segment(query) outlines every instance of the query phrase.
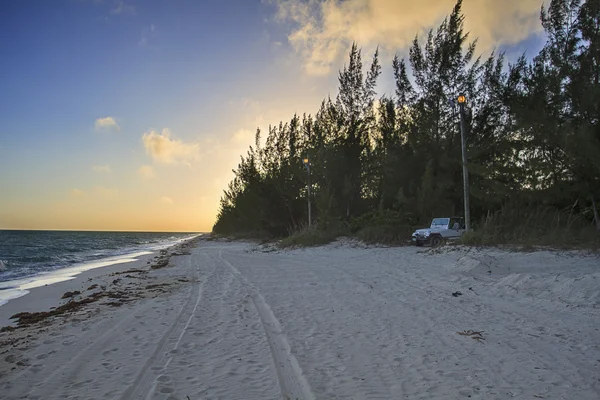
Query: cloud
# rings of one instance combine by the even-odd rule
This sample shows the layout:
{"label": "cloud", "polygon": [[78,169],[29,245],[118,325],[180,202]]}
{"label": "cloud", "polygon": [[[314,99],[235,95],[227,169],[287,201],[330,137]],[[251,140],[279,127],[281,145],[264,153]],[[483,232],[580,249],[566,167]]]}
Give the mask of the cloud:
{"label": "cloud", "polygon": [[158,199],[159,203],[167,205],[171,205],[175,203],[173,201],[170,197],[164,196],[163,196]]}
{"label": "cloud", "polygon": [[142,27],[140,39],[138,43],[140,47],[149,48],[156,47],[154,44],[158,35],[158,29],[153,23],[148,27]]}
{"label": "cloud", "polygon": [[[422,38],[424,32],[440,23],[443,18],[451,12],[455,0],[271,0],[266,0],[276,6],[275,20],[282,24],[291,23],[293,27],[288,34],[288,40],[292,47],[302,58],[306,73],[313,75],[324,75],[330,73],[331,69],[347,51],[350,44],[355,40],[360,47],[371,48],[378,45],[387,50],[394,52],[407,49],[418,32]],[[466,16],[465,27],[470,34],[470,39],[478,38],[479,50],[485,52],[500,45],[515,44],[540,31],[539,12],[541,4],[540,0],[472,0],[463,2],[463,10]]]}
{"label": "cloud", "polygon": [[91,167],[94,172],[104,173],[108,173],[112,172],[110,165],[95,165]]}
{"label": "cloud", "polygon": [[135,7],[127,4],[125,3],[126,2],[120,1],[117,6],[110,11],[111,14],[117,14],[115,15],[125,14],[129,14],[134,15],[135,13]]}
{"label": "cloud", "polygon": [[115,130],[120,131],[120,127],[119,126],[113,117],[107,117],[103,118],[100,118],[96,119],[95,123],[95,127],[97,131],[102,130]]}
{"label": "cloud", "polygon": [[232,140],[233,144],[240,145],[248,146],[249,144],[253,144],[256,133],[256,131],[251,131],[246,129],[242,129],[233,134],[231,141]]}
{"label": "cloud", "polygon": [[83,197],[85,194],[86,193],[82,190],[75,188],[74,188],[70,190],[69,193],[71,197]]}
{"label": "cloud", "polygon": [[154,170],[152,166],[148,165],[143,165],[138,169],[138,173],[143,179],[148,180],[153,179],[155,176]]}
{"label": "cloud", "polygon": [[118,195],[118,191],[117,189],[102,187],[104,186],[97,186],[95,187],[94,188],[94,195],[104,199],[113,199],[117,197]]}
{"label": "cloud", "polygon": [[189,164],[190,162],[199,158],[200,145],[196,143],[184,143],[183,141],[171,138],[171,133],[169,129],[163,129],[161,133],[152,130],[142,135],[142,140],[147,153],[151,156],[154,162],[165,164],[175,164],[180,163]]}

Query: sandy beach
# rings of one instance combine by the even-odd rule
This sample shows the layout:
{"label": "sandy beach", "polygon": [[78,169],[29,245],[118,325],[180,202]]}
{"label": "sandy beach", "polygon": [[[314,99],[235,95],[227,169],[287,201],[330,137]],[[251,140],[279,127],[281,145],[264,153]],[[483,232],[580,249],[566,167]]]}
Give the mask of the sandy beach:
{"label": "sandy beach", "polygon": [[[85,272],[70,281],[33,289],[31,293],[0,307],[0,326],[16,323],[8,317],[20,312],[65,311],[56,315],[24,315],[21,321],[25,326],[0,332],[0,398],[5,399],[459,399],[598,399],[600,395],[600,262],[596,256],[573,252],[540,251],[528,253],[454,246],[431,249],[409,247],[377,248],[346,240],[316,248],[284,251],[249,243],[196,239],[135,261]],[[68,291],[72,297],[61,299]]]}

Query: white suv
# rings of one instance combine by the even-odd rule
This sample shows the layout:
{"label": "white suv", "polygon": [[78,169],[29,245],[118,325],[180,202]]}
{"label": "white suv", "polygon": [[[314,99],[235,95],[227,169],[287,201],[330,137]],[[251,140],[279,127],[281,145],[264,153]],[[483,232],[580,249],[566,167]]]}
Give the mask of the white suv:
{"label": "white suv", "polygon": [[460,238],[465,231],[465,227],[463,218],[457,217],[453,217],[449,218],[433,218],[430,228],[418,229],[412,234],[412,241],[418,246],[422,246],[425,244],[431,244],[432,247],[438,246],[442,241],[447,240]]}

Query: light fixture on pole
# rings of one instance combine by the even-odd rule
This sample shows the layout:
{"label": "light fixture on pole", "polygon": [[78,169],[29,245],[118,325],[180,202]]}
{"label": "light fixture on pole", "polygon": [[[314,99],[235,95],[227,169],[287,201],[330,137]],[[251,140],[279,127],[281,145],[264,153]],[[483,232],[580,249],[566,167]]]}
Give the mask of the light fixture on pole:
{"label": "light fixture on pole", "polygon": [[463,177],[464,203],[465,225],[466,231],[469,232],[470,230],[470,216],[469,193],[469,183],[468,178],[467,157],[466,150],[465,129],[465,125],[464,108],[466,101],[466,96],[461,94],[457,99],[459,105],[460,117],[460,125],[461,139],[462,155]]}
{"label": "light fixture on pole", "polygon": [[308,158],[308,157],[307,157],[303,159],[303,163],[307,170],[308,177],[307,184],[307,192],[308,212],[308,226],[311,227],[312,218],[311,213],[311,183],[310,162]]}

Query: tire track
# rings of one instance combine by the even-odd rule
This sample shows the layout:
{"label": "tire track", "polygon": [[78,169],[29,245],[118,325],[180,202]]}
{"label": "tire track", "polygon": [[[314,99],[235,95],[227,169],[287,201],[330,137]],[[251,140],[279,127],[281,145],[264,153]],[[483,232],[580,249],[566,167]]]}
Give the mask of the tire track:
{"label": "tire track", "polygon": [[[194,316],[202,298],[203,288],[203,283],[199,279],[199,267],[196,267],[196,274],[200,284],[194,286],[190,293],[187,303],[182,308],[175,321],[169,329],[162,337],[156,346],[154,351],[144,364],[133,383],[125,390],[119,398],[120,400],[139,399],[147,399],[152,396],[156,388],[157,378],[160,374],[150,373],[150,368],[160,365],[159,371],[163,371],[169,365],[173,358],[173,353],[179,345]],[[169,341],[178,328],[181,324],[184,324],[174,344],[171,348]],[[193,303],[193,307],[191,311],[189,310]],[[189,314],[187,320],[185,317]]]}
{"label": "tire track", "polygon": [[289,344],[280,324],[258,289],[248,282],[238,269],[223,257],[223,247],[218,252],[219,259],[242,284],[249,290],[253,302],[257,310],[269,344],[275,368],[277,372],[283,398],[287,400],[314,400],[315,398],[307,381],[304,376],[301,368],[292,352]]}
{"label": "tire track", "polygon": [[[107,347],[118,333],[121,328],[128,326],[134,317],[139,314],[144,315],[152,304],[148,303],[140,308],[136,308],[122,318],[118,323],[107,329],[104,332],[97,340],[82,348],[72,357],[70,362],[62,365],[55,369],[41,382],[37,381],[32,385],[34,390],[37,388],[42,388],[44,395],[49,397],[59,389],[63,389],[63,385],[55,384],[56,380],[64,381],[66,379],[58,378],[59,374],[68,374],[69,378],[76,376],[82,366],[88,364],[90,359],[101,352],[101,350]],[[25,374],[30,372],[31,366],[19,374],[15,380],[20,380]],[[30,387],[24,387],[28,390],[32,389],[31,385]],[[65,381],[71,382],[72,378]]]}

